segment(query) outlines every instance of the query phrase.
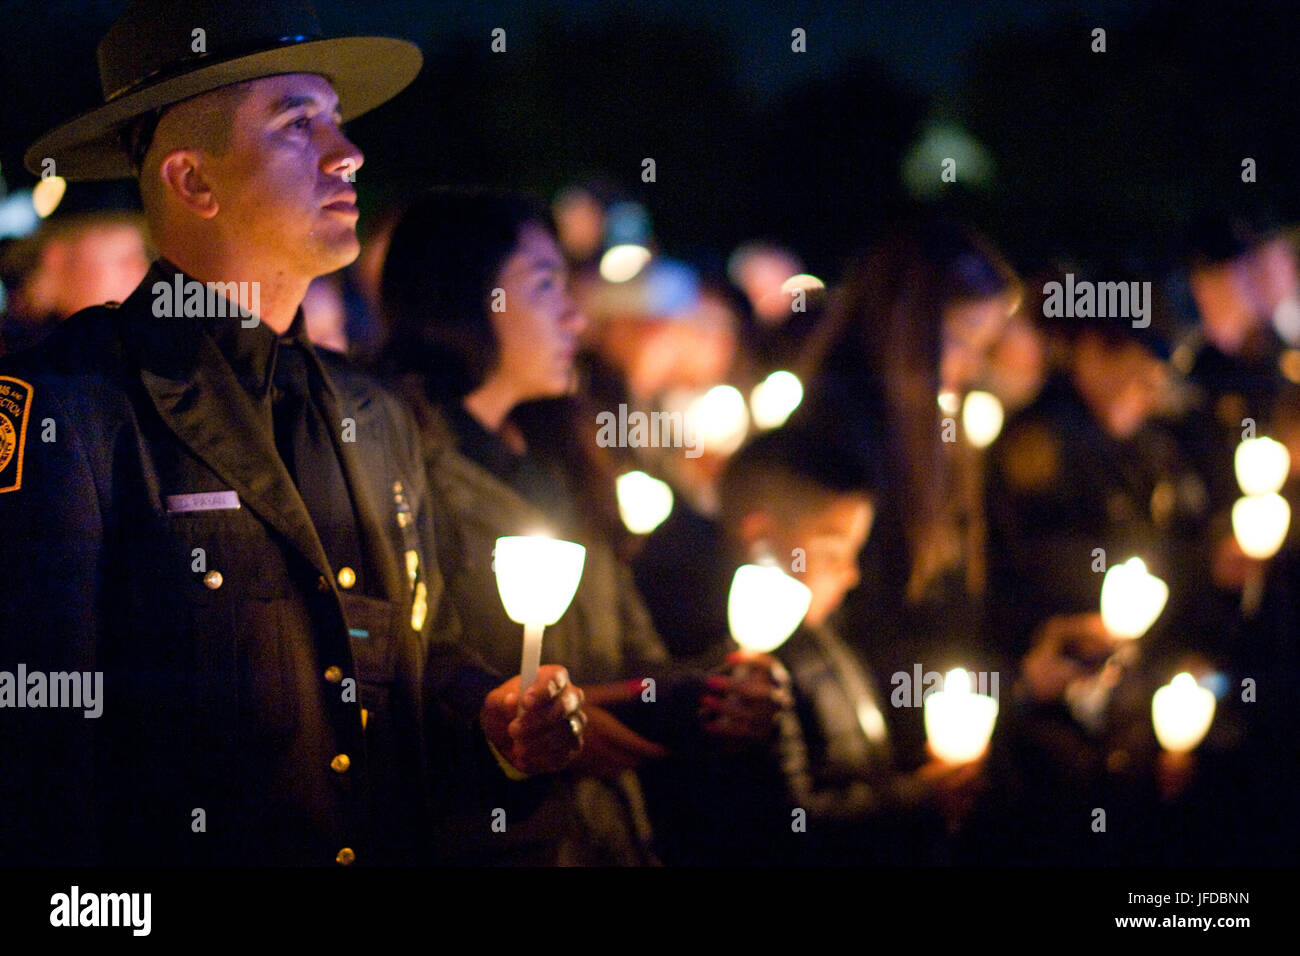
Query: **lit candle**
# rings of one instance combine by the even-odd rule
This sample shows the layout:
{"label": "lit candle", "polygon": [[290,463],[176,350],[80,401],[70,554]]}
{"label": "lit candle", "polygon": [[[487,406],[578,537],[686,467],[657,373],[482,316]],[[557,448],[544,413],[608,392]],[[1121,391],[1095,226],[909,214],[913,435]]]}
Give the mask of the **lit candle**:
{"label": "lit candle", "polygon": [[988,392],[975,390],[967,394],[962,406],[962,422],[963,430],[969,442],[978,449],[986,448],[996,439],[1001,430],[1004,420],[1004,412],[1002,404],[996,396]]}
{"label": "lit candle", "polygon": [[1106,630],[1115,637],[1131,639],[1141,637],[1161,614],[1168,598],[1168,587],[1162,579],[1148,573],[1144,562],[1139,557],[1132,557],[1126,562],[1111,567],[1106,573],[1101,590],[1100,611]]}
{"label": "lit candle", "polygon": [[775,650],[791,636],[807,612],[811,601],[811,591],[801,582],[789,576],[777,566],[746,564],[737,569],[730,590],[728,604],[729,628],[734,639],[747,652],[766,653]]}
{"label": "lit candle", "polygon": [[1200,687],[1190,673],[1183,672],[1174,677],[1171,683],[1158,689],[1152,698],[1152,716],[1155,733],[1162,748],[1173,753],[1188,753],[1199,744],[1207,733],[1213,718],[1216,704],[1214,695],[1210,690]]}
{"label": "lit candle", "polygon": [[1238,483],[1244,495],[1264,495],[1278,492],[1285,482],[1290,469],[1290,453],[1285,445],[1263,436],[1241,441],[1234,454],[1234,468]]}
{"label": "lit candle", "polygon": [[620,515],[626,527],[634,534],[649,534],[671,513],[673,505],[673,492],[668,484],[641,471],[632,471],[620,476],[615,483]]}
{"label": "lit candle", "polygon": [[924,722],[927,738],[936,756],[949,763],[966,763],[979,758],[987,748],[998,713],[998,701],[992,697],[971,692],[970,679],[966,669],[956,668],[946,675],[943,690],[930,693],[924,700]]}
{"label": "lit candle", "polygon": [[804,391],[800,380],[790,371],[780,370],[771,373],[751,391],[750,407],[754,424],[758,429],[770,429],[782,426],[802,401]]}
{"label": "lit candle", "polygon": [[540,663],[541,647],[544,628],[555,623],[566,611],[577,589],[585,560],[585,548],[578,544],[538,535],[501,537],[495,542],[494,561],[498,589],[506,614],[512,621],[525,625],[521,666],[520,695],[535,681]]}
{"label": "lit candle", "polygon": [[743,443],[749,429],[749,411],[744,397],[738,389],[728,384],[717,384],[693,400],[689,406],[686,413],[693,424],[701,448],[705,451],[716,454],[729,455]]}
{"label": "lit candle", "polygon": [[1232,524],[1235,537],[1244,554],[1261,561],[1272,557],[1280,548],[1287,534],[1290,518],[1290,506],[1284,498],[1275,493],[1249,495],[1238,500],[1232,508]]}

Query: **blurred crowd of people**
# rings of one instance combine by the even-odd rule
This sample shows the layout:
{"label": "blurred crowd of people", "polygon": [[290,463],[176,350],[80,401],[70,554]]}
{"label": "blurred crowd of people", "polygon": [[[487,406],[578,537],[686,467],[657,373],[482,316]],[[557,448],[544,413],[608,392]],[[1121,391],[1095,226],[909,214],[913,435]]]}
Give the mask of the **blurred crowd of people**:
{"label": "blurred crowd of people", "polygon": [[[957,222],[921,217],[880,232],[831,284],[807,275],[794,253],[766,243],[740,248],[725,269],[693,268],[655,249],[641,208],[575,187],[549,207],[521,196],[441,190],[419,197],[385,220],[352,268],[315,280],[302,307],[312,342],[377,370],[415,415],[435,503],[438,558],[469,647],[505,675],[518,666],[519,630],[503,613],[492,570],[495,539],[542,529],[588,548],[574,605],[546,634],[542,661],[564,664],[587,695],[586,745],[576,765],[555,779],[534,780],[507,836],[467,824],[458,829],[461,862],[610,864],[1289,863],[1296,845],[1295,717],[1300,560],[1293,529],[1272,558],[1248,557],[1234,532],[1235,453],[1244,438],[1271,437],[1291,451],[1282,497],[1294,503],[1300,464],[1300,290],[1294,234],[1280,221],[1231,211],[1196,222],[1173,275],[1140,274],[1116,262],[1011,264],[984,236]],[[78,308],[128,296],[150,264],[143,224],[130,214],[107,213],[52,219],[4,248],[0,353],[21,351]],[[974,761],[951,763],[927,747],[924,712],[900,678],[959,667],[998,677],[999,717],[987,750]],[[728,595],[736,568],[753,563],[778,566],[810,589],[810,607],[792,638],[770,653],[741,652],[729,633]],[[1133,640],[1110,632],[1099,611],[1104,572],[1136,555],[1168,586],[1168,603],[1148,632]],[[1182,671],[1215,694],[1210,732],[1191,753],[1163,750],[1152,727],[1151,695]],[[1147,310],[1046,308],[1050,284],[1146,286]],[[683,415],[682,441],[596,441],[600,412]],[[628,519],[639,503],[622,478],[643,471],[671,488],[671,507],[647,525]],[[758,398],[775,371],[796,389],[772,416]],[[973,393],[995,406],[993,425],[963,414]]]}

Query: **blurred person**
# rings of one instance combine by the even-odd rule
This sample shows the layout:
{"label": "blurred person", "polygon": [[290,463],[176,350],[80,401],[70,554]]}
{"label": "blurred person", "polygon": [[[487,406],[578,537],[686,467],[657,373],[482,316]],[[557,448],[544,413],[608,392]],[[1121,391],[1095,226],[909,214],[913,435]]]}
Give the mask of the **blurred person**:
{"label": "blurred person", "polygon": [[[578,360],[584,390],[598,408],[614,411],[626,406],[628,413],[686,415],[691,403],[716,385],[728,383],[741,353],[737,313],[732,299],[713,283],[700,281],[693,270],[679,263],[661,260],[652,262],[640,275],[626,283],[598,283],[590,288],[582,304],[594,316]],[[645,443],[615,450],[612,455],[622,468],[645,470],[672,485],[678,506],[708,513],[715,507],[715,484],[726,456],[725,449],[701,445],[683,455],[681,447]],[[695,438],[699,437],[700,423],[693,418]]]}
{"label": "blurred person", "polygon": [[6,253],[5,273],[19,276],[17,284],[11,287],[0,337],[4,339],[3,351],[13,352],[36,344],[62,320],[89,306],[122,301],[139,284],[149,266],[143,219],[131,213],[96,213],[53,218],[43,221],[36,233],[15,243]]}
{"label": "blurred person", "polygon": [[[1163,775],[1167,756],[1160,753],[1151,728],[1150,695],[1181,669],[1205,678],[1216,670],[1212,655],[1223,653],[1225,623],[1204,599],[1210,566],[1199,535],[1205,506],[1203,490],[1175,442],[1157,420],[1169,387],[1166,310],[1156,300],[1144,325],[1125,315],[1040,318],[1050,337],[1054,367],[1036,400],[1012,418],[989,452],[985,494],[988,525],[988,632],[1003,645],[1006,658],[1022,660],[1017,692],[1000,725],[990,770],[1001,782],[979,810],[993,815],[970,827],[987,862],[1084,863],[1153,862],[1151,854],[1164,853],[1170,862],[1185,861],[1178,840],[1153,839],[1159,817],[1178,810],[1169,803],[1191,781],[1184,766],[1177,780]],[[1108,633],[1098,612],[1104,571],[1136,555],[1169,586],[1169,599],[1158,621],[1139,641],[1123,641]],[[1075,825],[1097,806],[1109,807],[1119,824],[1103,835]],[[1234,718],[1221,707],[1213,735],[1203,752],[1228,745]],[[1077,287],[1103,273],[1108,281],[1131,281],[1133,276],[1113,269],[1070,277]],[[1196,858],[1214,860],[1214,855],[1208,833],[1197,840]]]}
{"label": "blurred person", "polygon": [[1035,284],[1031,281],[1026,295],[989,351],[988,364],[983,383],[1001,402],[1008,416],[1031,403],[1042,387],[1048,371],[1047,343],[1034,321],[1035,313],[1041,314],[1041,297],[1033,295]]}
{"label": "blurred person", "polygon": [[[980,603],[983,587],[982,503],[971,448],[958,440],[953,419],[938,404],[941,392],[959,397],[985,374],[989,350],[999,338],[1020,297],[1017,276],[986,240],[961,225],[935,220],[900,225],[883,236],[850,268],[795,368],[807,391],[790,424],[850,446],[879,477],[878,522],[860,560],[862,583],[845,601],[844,638],[892,671],[910,672],[915,664],[943,672],[958,664],[971,669],[996,671],[980,636]],[[897,729],[904,760],[922,760],[923,733],[919,715],[900,715]]]}
{"label": "blurred person", "polygon": [[1052,336],[1054,361],[1041,392],[1028,407],[1013,415],[988,453],[985,495],[988,530],[988,602],[994,631],[1014,659],[1027,652],[1032,632],[1053,613],[1079,613],[1098,607],[1101,576],[1093,571],[1095,547],[1104,548],[1108,566],[1139,553],[1155,574],[1170,579],[1174,555],[1156,552],[1182,512],[1199,512],[1200,499],[1179,500],[1179,481],[1187,472],[1168,439],[1146,425],[1164,407],[1169,381],[1167,343],[1150,327],[1136,329],[1129,317],[1039,319]]}
{"label": "blurred person", "polygon": [[1265,238],[1254,248],[1250,263],[1249,280],[1256,311],[1269,318],[1274,330],[1283,341],[1293,348],[1300,345],[1300,274],[1297,269],[1297,251],[1294,231],[1280,231]]}
{"label": "blurred person", "polygon": [[[511,774],[540,774],[566,766],[581,745],[581,694],[560,666],[544,667],[532,688],[498,678],[451,640],[456,624],[430,540],[429,505],[413,422],[374,380],[307,342],[300,302],[311,279],[342,267],[357,255],[355,197],[347,178],[364,160],[340,124],[399,93],[420,70],[420,50],[406,41],[376,37],[325,38],[309,6],[271,3],[133,0],[98,46],[101,81],[110,101],[44,135],[25,154],[33,173],[50,156],[69,180],[137,177],[159,259],[121,305],[79,311],[35,348],[0,361],[0,599],[0,669],[28,671],[30,703],[35,674],[69,674],[103,686],[93,699],[7,711],[0,725],[6,768],[0,779],[0,865],[354,865],[434,862],[449,852],[443,812],[471,790],[484,819],[512,791]],[[193,53],[191,30],[198,21],[223,59]]]}
{"label": "blurred person", "polygon": [[448,596],[466,623],[463,640],[499,669],[518,667],[521,632],[504,614],[493,573],[493,549],[497,537],[544,530],[587,547],[581,582],[569,611],[544,634],[543,660],[563,659],[587,691],[587,745],[568,790],[543,795],[528,821],[511,823],[507,840],[486,838],[476,850],[483,861],[621,865],[654,862],[637,768],[676,749],[701,747],[706,733],[721,740],[761,738],[773,732],[780,690],[759,670],[733,687],[725,673],[715,675],[711,701],[701,701],[704,675],[673,669],[614,544],[619,528],[611,481],[589,431],[596,420],[575,395],[574,359],[586,318],[570,296],[565,262],[545,208],[520,197],[443,191],[425,195],[411,204],[394,230],[383,275],[384,305],[392,333],[384,363],[421,423],[429,474],[439,505],[440,546],[448,569]]}
{"label": "blurred person", "polygon": [[[859,579],[858,555],[870,532],[875,506],[869,479],[852,453],[785,427],[756,437],[729,460],[721,480],[719,518],[684,539],[661,525],[635,563],[638,582],[656,623],[675,656],[720,657],[738,646],[728,636],[727,610],[732,576],[743,563],[773,562],[810,588],[810,606],[797,631],[773,653],[790,674],[795,708],[782,714],[782,737],[767,761],[743,753],[727,759],[682,757],[647,771],[647,785],[665,860],[693,864],[915,864],[942,860],[940,810],[955,827],[977,779],[977,765],[952,766],[935,759],[912,774],[897,771],[892,753],[886,699],[865,660],[836,633],[834,614]],[[803,827],[791,827],[799,810]]]}
{"label": "blurred person", "polygon": [[803,272],[802,262],[789,250],[767,243],[748,243],[734,250],[728,264],[728,274],[733,283],[743,291],[757,320],[763,325],[779,325],[791,316],[791,298],[782,288],[791,277]]}
{"label": "blurred person", "polygon": [[1294,251],[1265,214],[1203,215],[1193,224],[1188,262],[1189,282],[1197,313],[1197,325],[1175,354],[1175,363],[1195,390],[1179,434],[1207,484],[1211,511],[1218,516],[1221,529],[1227,531],[1222,519],[1238,494],[1231,458],[1249,419],[1259,434],[1268,434],[1286,378],[1282,364],[1285,348],[1273,320],[1276,313],[1287,316],[1294,305],[1296,289]]}

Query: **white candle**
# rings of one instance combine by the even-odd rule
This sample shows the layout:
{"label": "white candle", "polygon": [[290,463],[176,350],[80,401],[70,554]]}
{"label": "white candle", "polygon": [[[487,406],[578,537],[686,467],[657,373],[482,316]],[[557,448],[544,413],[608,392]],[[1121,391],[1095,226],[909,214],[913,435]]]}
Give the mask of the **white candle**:
{"label": "white candle", "polygon": [[924,701],[924,721],[927,738],[935,754],[941,759],[950,763],[965,763],[979,758],[988,746],[998,713],[998,702],[992,697],[971,692],[969,675],[964,668],[956,668],[946,675],[943,690],[931,693]]}
{"label": "white candle", "polygon": [[1235,538],[1246,556],[1260,560],[1271,558],[1280,548],[1286,537],[1290,519],[1290,506],[1284,498],[1275,493],[1248,495],[1235,502],[1232,511],[1232,524]]}
{"label": "white candle", "polygon": [[520,694],[535,682],[540,665],[540,660],[544,625],[533,623],[525,623],[524,628],[524,639],[522,651],[520,678]]}
{"label": "white candle", "polygon": [[750,398],[750,406],[753,422],[758,429],[780,428],[801,403],[804,392],[802,384],[793,373],[783,370],[773,372],[753,388]]}
{"label": "white candle", "polygon": [[1214,715],[1216,703],[1213,692],[1199,686],[1191,674],[1184,672],[1174,677],[1170,684],[1156,690],[1152,700],[1152,716],[1155,733],[1160,744],[1165,750],[1176,753],[1189,752],[1200,743],[1208,731]]}
{"label": "white candle", "polygon": [[1234,468],[1237,479],[1244,495],[1262,495],[1278,492],[1285,482],[1290,469],[1290,455],[1286,445],[1262,436],[1241,441],[1234,454]]}
{"label": "white candle", "polygon": [[1148,630],[1162,612],[1168,597],[1168,587],[1162,579],[1148,573],[1144,561],[1134,556],[1126,562],[1112,567],[1106,572],[1101,592],[1100,609],[1103,622],[1108,632],[1117,637],[1131,639],[1140,637]]}
{"label": "white candle", "polygon": [[520,695],[535,681],[540,661],[543,628],[554,624],[566,611],[577,589],[585,560],[585,548],[578,544],[538,535],[523,537],[514,536],[498,538],[494,552],[494,564],[499,594],[508,617],[526,628],[521,662]]}
{"label": "white candle", "polygon": [[738,644],[747,651],[766,653],[775,650],[793,633],[807,612],[811,601],[811,592],[803,583],[791,577],[775,565],[750,565],[740,566],[734,575],[728,602],[728,617],[731,634]]}
{"label": "white candle", "polygon": [[649,534],[671,513],[673,506],[673,492],[668,484],[640,470],[623,474],[616,480],[616,491],[620,515],[626,527],[634,534]]}
{"label": "white candle", "polygon": [[986,448],[996,439],[1001,430],[1004,420],[1004,412],[1002,404],[996,396],[988,392],[975,390],[967,393],[962,408],[962,420],[963,430],[969,442],[978,449]]}

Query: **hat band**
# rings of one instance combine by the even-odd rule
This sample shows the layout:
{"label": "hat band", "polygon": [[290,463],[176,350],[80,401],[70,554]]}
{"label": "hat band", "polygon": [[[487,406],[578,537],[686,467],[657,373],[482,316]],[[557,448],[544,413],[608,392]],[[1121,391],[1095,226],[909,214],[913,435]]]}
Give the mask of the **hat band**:
{"label": "hat band", "polygon": [[204,65],[232,60],[260,53],[322,39],[320,35],[293,35],[279,38],[273,41],[263,41],[256,46],[229,47],[213,52],[200,54],[150,72],[137,80],[110,93],[105,99],[106,104],[124,96],[192,72]]}

